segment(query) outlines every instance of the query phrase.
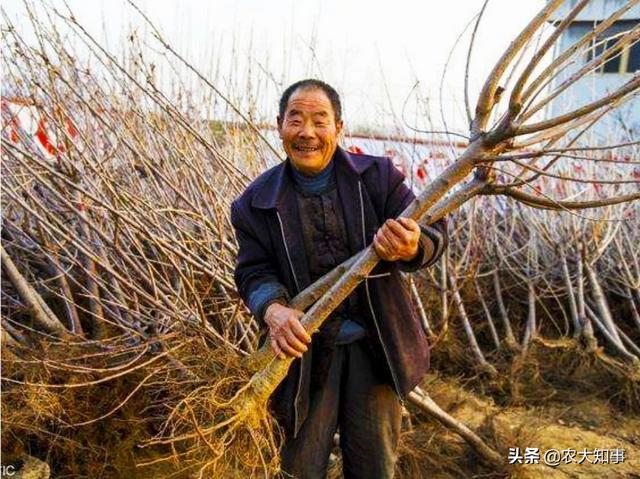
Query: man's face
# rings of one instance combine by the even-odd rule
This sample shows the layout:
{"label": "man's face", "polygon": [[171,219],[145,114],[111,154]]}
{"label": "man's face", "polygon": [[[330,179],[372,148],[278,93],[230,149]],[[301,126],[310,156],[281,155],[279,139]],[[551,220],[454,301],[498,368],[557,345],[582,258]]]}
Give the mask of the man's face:
{"label": "man's face", "polygon": [[330,161],[336,149],[339,135],[344,122],[335,120],[335,113],[328,97],[322,89],[312,88],[314,89],[298,89],[291,95],[283,118],[278,117],[278,129],[285,151],[296,169],[307,175],[314,175],[321,171]]}

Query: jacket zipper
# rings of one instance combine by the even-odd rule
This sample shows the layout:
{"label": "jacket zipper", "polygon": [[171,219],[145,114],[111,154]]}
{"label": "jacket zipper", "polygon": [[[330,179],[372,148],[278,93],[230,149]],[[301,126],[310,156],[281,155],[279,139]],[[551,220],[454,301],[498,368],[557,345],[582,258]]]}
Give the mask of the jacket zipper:
{"label": "jacket zipper", "polygon": [[[301,388],[303,368],[304,354],[301,358],[301,362],[298,377],[296,392],[294,399],[294,438],[297,438],[298,428],[298,402]],[[284,233],[283,223],[279,213],[276,209],[276,213],[285,250],[288,261],[298,294],[300,291],[300,287],[295,272]]]}
{"label": "jacket zipper", "polygon": [[[404,406],[404,398],[401,393],[395,372],[390,360],[389,355],[382,337],[375,312],[371,300],[368,284],[368,278],[364,279],[368,304],[373,320],[377,332],[378,338],[382,346],[386,361],[392,376],[394,387],[402,405]],[[361,181],[358,181],[358,185],[360,204],[360,208],[362,224],[362,232],[363,246],[366,246],[366,237],[365,224],[364,205]]]}

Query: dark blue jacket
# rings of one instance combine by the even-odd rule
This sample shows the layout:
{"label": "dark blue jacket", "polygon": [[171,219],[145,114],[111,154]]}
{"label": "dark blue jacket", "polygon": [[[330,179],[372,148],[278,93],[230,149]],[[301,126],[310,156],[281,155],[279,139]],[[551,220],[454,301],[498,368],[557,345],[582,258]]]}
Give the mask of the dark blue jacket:
{"label": "dark blue jacket", "polygon": [[[282,283],[292,298],[310,285],[301,227],[293,181],[288,170],[292,167],[287,160],[261,174],[232,204],[231,217],[239,247],[235,276],[239,293],[247,305],[252,292],[266,281]],[[422,227],[424,233],[435,242],[435,254],[430,257],[421,256],[410,263],[382,261],[356,290],[373,326],[372,336],[380,348],[390,382],[402,399],[414,388],[429,367],[429,346],[401,272],[428,266],[437,261],[447,244],[446,226],[442,220],[433,225]],[[404,177],[388,158],[353,154],[338,148],[333,158],[338,191],[342,202],[351,255],[355,254],[371,243],[376,232],[387,218],[396,218],[413,201],[414,195],[404,183]],[[271,408],[281,424],[289,434],[296,435],[308,412],[309,400],[309,385],[312,347],[301,359],[294,361],[287,377],[272,396]]]}

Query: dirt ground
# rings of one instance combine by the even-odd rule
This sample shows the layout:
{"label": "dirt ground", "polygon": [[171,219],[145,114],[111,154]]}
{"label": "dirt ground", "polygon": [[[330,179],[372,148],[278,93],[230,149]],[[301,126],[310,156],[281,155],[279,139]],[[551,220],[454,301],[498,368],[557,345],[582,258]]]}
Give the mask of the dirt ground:
{"label": "dirt ground", "polygon": [[[454,380],[436,380],[433,384],[430,395],[440,406],[475,430],[491,430],[494,436],[503,439],[513,437],[513,447],[519,447],[522,456],[526,448],[538,448],[540,455],[538,464],[517,464],[504,476],[516,479],[581,478],[640,478],[640,417],[625,415],[604,400],[591,397],[573,398],[570,405],[552,402],[547,406],[530,407],[522,406],[498,407],[492,399],[463,390]],[[576,454],[572,459],[555,467],[545,465],[542,455],[551,448],[559,451],[575,450]],[[625,458],[617,464],[611,463],[614,458],[609,451],[608,465],[604,463],[607,452],[596,459],[593,454],[584,455],[579,451],[610,450],[618,448],[624,450]],[[441,428],[437,439],[444,442],[459,443],[465,448],[459,437]],[[473,461],[467,461],[465,473],[474,478]],[[488,477],[489,471],[485,471],[483,475],[474,477]],[[432,477],[456,477],[444,475]]]}
{"label": "dirt ground", "polygon": [[[498,386],[489,379],[445,376],[436,372],[427,376],[423,382],[423,388],[447,412],[479,433],[491,447],[500,452],[508,463],[509,448],[519,448],[519,454],[512,453],[515,463],[502,472],[485,467],[460,437],[419,413],[414,415],[411,427],[406,424],[397,478],[503,478],[526,479],[577,478],[611,478],[640,479],[640,417],[637,400],[638,382],[637,372],[625,370],[600,352],[593,354],[578,352],[570,345],[546,341],[536,345],[528,364],[513,367],[511,378],[501,377]],[[525,464],[524,454],[527,447],[538,451],[528,455],[531,463]],[[549,465],[545,464],[545,452]]]}

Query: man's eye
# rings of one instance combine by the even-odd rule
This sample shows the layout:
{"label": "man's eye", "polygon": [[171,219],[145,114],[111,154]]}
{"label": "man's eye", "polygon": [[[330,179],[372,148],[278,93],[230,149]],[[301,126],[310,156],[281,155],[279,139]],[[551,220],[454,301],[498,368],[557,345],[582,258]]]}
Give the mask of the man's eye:
{"label": "man's eye", "polygon": [[318,127],[326,127],[329,125],[326,123],[317,123],[319,122],[315,123],[315,126]]}
{"label": "man's eye", "polygon": [[301,122],[300,120],[289,120],[289,122],[288,123],[293,126],[298,126],[302,123]]}

